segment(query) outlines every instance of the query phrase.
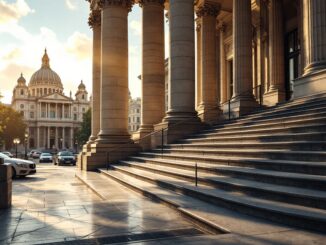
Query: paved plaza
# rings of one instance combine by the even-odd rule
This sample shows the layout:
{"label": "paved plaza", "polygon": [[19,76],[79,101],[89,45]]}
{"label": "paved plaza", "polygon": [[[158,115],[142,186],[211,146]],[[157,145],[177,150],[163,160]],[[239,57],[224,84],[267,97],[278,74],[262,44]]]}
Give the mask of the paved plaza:
{"label": "paved plaza", "polygon": [[0,210],[0,244],[39,244],[97,238],[98,237],[124,237],[129,235],[131,240],[134,234],[151,233],[155,235],[155,231],[193,231],[192,225],[180,217],[170,209],[160,204],[152,202],[113,182],[108,188],[109,196],[105,201],[91,191],[74,176],[75,168],[67,166],[59,167],[48,164],[38,164],[38,173],[34,176],[13,180],[13,206],[11,210]]}

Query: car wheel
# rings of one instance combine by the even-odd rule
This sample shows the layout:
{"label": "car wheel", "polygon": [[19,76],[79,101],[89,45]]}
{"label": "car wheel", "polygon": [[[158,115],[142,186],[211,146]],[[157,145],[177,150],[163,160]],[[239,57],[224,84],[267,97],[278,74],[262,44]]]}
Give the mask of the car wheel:
{"label": "car wheel", "polygon": [[16,171],[14,167],[12,167],[12,179],[16,178]]}

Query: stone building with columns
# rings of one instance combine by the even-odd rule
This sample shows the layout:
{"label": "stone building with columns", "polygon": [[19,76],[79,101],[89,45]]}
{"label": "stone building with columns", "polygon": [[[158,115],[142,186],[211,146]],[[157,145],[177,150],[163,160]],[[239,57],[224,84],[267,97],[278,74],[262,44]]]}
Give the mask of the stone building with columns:
{"label": "stone building with columns", "polygon": [[[89,23],[93,30],[93,94],[92,135],[84,150],[80,167],[85,170],[91,170],[104,165],[107,160],[107,152],[110,152],[110,161],[116,160],[138,151],[141,147],[132,141],[128,132],[128,15],[135,3],[142,7],[142,102],[141,125],[139,131],[140,137],[165,128],[165,142],[169,143],[188,134],[198,131],[206,125],[215,123],[224,119],[226,114],[235,117],[246,114],[256,109],[260,103],[266,106],[272,106],[285,101],[326,91],[326,0],[195,0],[89,0],[91,9]],[[165,9],[169,24],[169,44],[170,49],[168,67],[168,109],[165,111],[165,86],[164,33]],[[157,145],[154,135],[146,144]],[[182,121],[182,125],[174,126]]]}
{"label": "stone building with columns", "polygon": [[69,97],[65,95],[63,85],[58,74],[51,69],[50,64],[50,60],[46,50],[42,60],[42,65],[40,69],[33,74],[28,85],[22,73],[13,91],[12,102],[11,106],[23,115],[26,123],[29,137],[28,144],[28,149],[72,149],[75,147],[74,134],[80,126],[83,119],[83,113],[87,111],[90,105],[88,98],[88,93],[85,86],[82,81],[79,86],[74,99],[71,92]]}

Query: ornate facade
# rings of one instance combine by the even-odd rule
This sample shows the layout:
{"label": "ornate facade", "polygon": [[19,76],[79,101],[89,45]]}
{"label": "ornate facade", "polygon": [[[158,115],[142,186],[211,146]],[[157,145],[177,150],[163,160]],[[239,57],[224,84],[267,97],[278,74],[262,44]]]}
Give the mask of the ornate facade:
{"label": "ornate facade", "polygon": [[42,59],[42,67],[33,74],[28,85],[23,75],[17,80],[17,84],[13,90],[12,107],[16,110],[22,113],[27,124],[29,137],[28,144],[28,148],[47,149],[73,149],[75,146],[74,133],[79,128],[83,118],[83,113],[87,111],[89,107],[88,93],[82,80],[75,95],[75,100],[70,92],[70,97],[65,96],[63,92],[64,89],[59,75],[50,68],[50,60],[45,49],[45,53]]}
{"label": "ornate facade", "polygon": [[[103,165],[107,160],[107,152],[110,152],[110,160],[116,160],[138,151],[140,147],[132,141],[128,132],[128,16],[133,4],[139,3],[142,8],[142,105],[140,138],[152,132],[165,129],[165,141],[169,143],[187,134],[197,131],[206,124],[211,124],[223,119],[227,115],[234,117],[248,113],[260,105],[271,106],[287,100],[326,91],[326,0],[300,0],[296,1],[286,0],[167,0],[91,0],[91,13],[89,21],[94,33],[93,51],[93,99],[93,126],[92,136],[83,153],[81,169],[90,170]],[[168,109],[165,111],[164,20],[164,9],[168,12],[170,38],[169,40],[170,52],[168,66]],[[154,135],[146,144],[157,145]],[[178,127],[175,123],[183,121],[182,125]]]}

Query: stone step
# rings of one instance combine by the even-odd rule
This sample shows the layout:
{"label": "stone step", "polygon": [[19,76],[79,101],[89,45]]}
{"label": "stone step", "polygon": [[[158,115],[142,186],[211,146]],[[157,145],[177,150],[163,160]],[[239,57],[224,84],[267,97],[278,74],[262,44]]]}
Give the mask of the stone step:
{"label": "stone step", "polygon": [[[120,183],[125,182],[128,187],[135,188],[135,184],[139,180],[153,184],[162,189],[162,188],[174,191],[174,192],[192,197],[220,207],[228,208],[242,213],[278,222],[303,228],[325,232],[326,230],[326,213],[324,210],[318,209],[280,202],[268,200],[264,200],[239,194],[241,193],[232,193],[206,186],[200,186],[196,187],[192,184],[166,176],[162,176],[158,179],[141,170],[126,171],[125,169],[117,168],[114,165],[115,171],[99,170],[104,174],[119,181]],[[172,199],[174,198],[167,195],[166,194],[165,199]],[[151,193],[151,190],[146,189],[147,193]],[[123,177],[123,175],[127,175],[129,177]],[[133,177],[135,181],[132,181],[131,177]],[[116,172],[120,172],[117,176]]]}
{"label": "stone step", "polygon": [[326,161],[314,162],[303,161],[297,160],[298,161],[285,160],[262,158],[245,157],[227,156],[208,156],[189,154],[185,155],[179,154],[165,154],[150,152],[140,152],[139,156],[150,158],[164,159],[177,160],[187,161],[191,162],[206,163],[214,165],[225,165],[232,166],[247,167],[266,170],[271,170],[283,172],[302,173],[313,175],[326,175]]}
{"label": "stone step", "polygon": [[324,132],[325,130],[325,123],[312,124],[306,125],[288,126],[284,126],[280,123],[277,127],[269,127],[253,129],[240,128],[236,130],[228,131],[229,130],[223,131],[224,130],[209,132],[211,133],[206,133],[202,134],[200,133],[187,137],[188,141],[189,139],[204,138],[208,138],[218,136],[230,136],[234,135],[239,136],[247,135],[264,134],[270,134],[268,135],[279,133],[277,134],[286,133],[297,133],[318,132]]}
{"label": "stone step", "polygon": [[[326,192],[322,191],[309,190],[307,189],[269,184],[251,180],[245,180],[221,175],[217,175],[213,173],[197,173],[198,178],[197,179],[199,185],[205,185],[232,192],[237,192],[256,197],[261,197],[266,199],[285,202],[295,204],[323,209],[326,209]],[[148,172],[171,177],[178,179],[187,181],[194,184],[196,180],[194,170],[183,170],[168,166],[159,166],[155,164],[144,163],[129,161],[120,161],[118,165],[113,166],[118,168],[122,165],[134,169],[139,169]],[[326,183],[326,176],[323,181],[324,186]]]}
{"label": "stone step", "polygon": [[226,148],[249,149],[253,148],[260,149],[285,149],[292,150],[315,151],[321,151],[326,150],[326,140],[324,141],[295,141],[273,142],[237,142],[233,143],[227,142],[221,143],[213,143],[207,142],[203,143],[173,144],[163,146],[167,149],[215,149]]}
{"label": "stone step", "polygon": [[221,165],[198,162],[193,162],[189,161],[162,159],[157,158],[137,157],[131,157],[130,161],[141,163],[146,163],[153,164],[157,166],[173,167],[176,173],[179,169],[184,170],[188,170],[194,173],[195,171],[195,166],[197,163],[198,173],[212,173],[216,175],[220,175],[224,176],[256,181],[278,185],[283,185],[303,188],[308,189],[313,189],[326,191],[326,177],[322,175],[313,175],[287,172],[283,172],[272,170],[268,170],[246,167],[241,167],[225,165]]}
{"label": "stone step", "polygon": [[252,135],[219,136],[218,134],[215,136],[204,138],[195,138],[191,137],[177,141],[181,144],[184,143],[208,143],[233,142],[251,143],[264,142],[276,142],[299,141],[326,141],[326,131],[321,132],[315,132],[293,133],[275,133],[271,134],[263,133],[259,133]]}
{"label": "stone step", "polygon": [[298,114],[302,114],[309,113],[310,110],[321,110],[318,108],[322,108],[324,107],[326,103],[326,99],[321,99],[323,100],[320,100],[308,103],[301,103],[293,104],[289,103],[284,105],[265,109],[259,109],[251,113],[239,118],[225,121],[220,123],[221,124],[236,123],[250,121],[254,120],[256,121],[275,118],[276,117],[285,117]]}
{"label": "stone step", "polygon": [[[255,148],[247,149],[239,149],[235,148],[231,149],[227,149],[223,148],[219,149],[176,149],[172,148],[170,149],[163,149],[163,154],[181,154],[185,155],[192,154],[202,156],[222,156],[226,157],[230,156],[247,157],[254,157],[271,159],[280,160],[285,160],[315,162],[324,161],[326,158],[326,151],[291,151],[279,149],[272,150],[270,149],[259,149]],[[162,153],[161,149],[156,149],[152,151],[155,153]]]}
{"label": "stone step", "polygon": [[262,121],[255,121],[244,123],[234,124],[215,126],[209,129],[203,130],[199,133],[202,135],[223,131],[224,132],[233,130],[246,129],[254,129],[265,128],[269,127],[269,128],[273,127],[278,128],[281,124],[283,127],[298,126],[303,126],[311,124],[326,124],[326,106],[321,113],[315,114],[308,114],[304,116],[298,115],[300,116],[281,118],[276,118],[268,120]]}

